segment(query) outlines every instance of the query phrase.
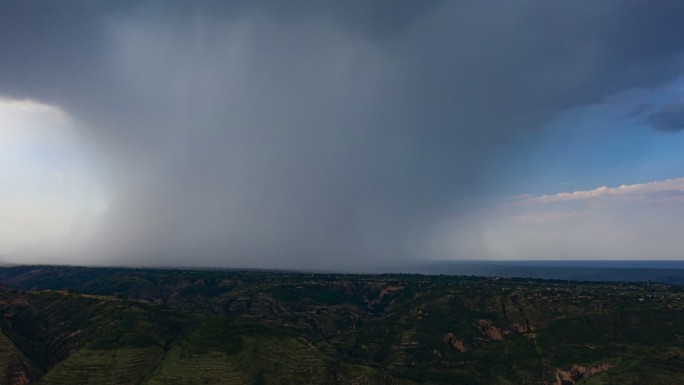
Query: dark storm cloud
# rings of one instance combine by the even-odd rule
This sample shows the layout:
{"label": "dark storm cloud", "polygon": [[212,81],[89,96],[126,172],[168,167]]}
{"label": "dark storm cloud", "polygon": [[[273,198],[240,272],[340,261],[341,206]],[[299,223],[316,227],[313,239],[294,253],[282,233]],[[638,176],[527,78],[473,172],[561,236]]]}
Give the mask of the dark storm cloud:
{"label": "dark storm cloud", "polygon": [[114,186],[111,205],[92,251],[128,262],[279,266],[331,266],[398,257],[423,257],[429,233],[443,218],[477,204],[482,181],[496,175],[480,175],[478,166],[494,146],[522,132],[536,131],[564,108],[597,102],[610,95],[630,88],[656,86],[682,75],[683,64],[684,4],[677,2],[524,2],[304,2],[120,2],[104,4],[92,2],[16,2],[3,2],[0,15],[0,93],[10,97],[30,97],[61,106],[90,127],[82,133],[103,157]]}
{"label": "dark storm cloud", "polygon": [[646,120],[647,123],[656,130],[665,132],[674,133],[684,130],[684,103],[671,103],[666,105],[659,110],[649,115]]}

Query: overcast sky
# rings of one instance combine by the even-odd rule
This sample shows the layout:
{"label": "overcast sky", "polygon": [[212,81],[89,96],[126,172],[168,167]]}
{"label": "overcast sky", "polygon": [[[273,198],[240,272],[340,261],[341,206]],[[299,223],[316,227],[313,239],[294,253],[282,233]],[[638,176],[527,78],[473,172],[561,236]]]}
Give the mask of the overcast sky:
{"label": "overcast sky", "polygon": [[258,1],[34,1],[0,0],[0,254],[5,261],[92,264],[194,265],[238,267],[347,268],[420,259],[684,259],[684,51],[684,4],[680,1]]}

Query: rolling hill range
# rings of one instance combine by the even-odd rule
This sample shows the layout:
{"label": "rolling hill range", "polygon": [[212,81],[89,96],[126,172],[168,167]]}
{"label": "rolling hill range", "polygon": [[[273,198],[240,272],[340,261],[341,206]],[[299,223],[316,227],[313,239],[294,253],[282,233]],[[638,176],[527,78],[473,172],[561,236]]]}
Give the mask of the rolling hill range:
{"label": "rolling hill range", "polygon": [[0,268],[0,384],[380,384],[684,384],[684,288],[659,284],[598,283],[449,276],[312,274],[259,271],[131,269],[51,266],[19,266]]}

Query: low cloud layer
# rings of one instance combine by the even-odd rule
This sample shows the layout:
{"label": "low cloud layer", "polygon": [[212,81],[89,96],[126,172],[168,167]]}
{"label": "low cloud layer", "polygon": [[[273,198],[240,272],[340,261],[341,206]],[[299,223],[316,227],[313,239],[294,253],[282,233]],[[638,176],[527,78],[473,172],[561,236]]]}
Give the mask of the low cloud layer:
{"label": "low cloud layer", "polygon": [[465,252],[430,247],[437,225],[482,205],[482,181],[498,175],[482,175],[480,167],[497,147],[518,136],[537,133],[560,111],[601,101],[610,95],[635,88],[660,86],[680,77],[684,69],[683,23],[684,5],[680,2],[584,2],[512,3],[507,1],[479,2],[295,2],[284,6],[277,2],[147,2],[109,3],[4,2],[0,9],[0,95],[17,100],[29,98],[64,109],[79,122],[77,133],[99,167],[100,184],[107,186],[107,209],[89,242],[69,254],[92,263],[190,264],[270,267],[341,266],[401,258],[472,257]]}

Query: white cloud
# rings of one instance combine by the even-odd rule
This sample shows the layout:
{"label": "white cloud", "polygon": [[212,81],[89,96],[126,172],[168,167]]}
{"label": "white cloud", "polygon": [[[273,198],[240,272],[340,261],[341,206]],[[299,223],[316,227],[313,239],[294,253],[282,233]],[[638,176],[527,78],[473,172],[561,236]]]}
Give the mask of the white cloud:
{"label": "white cloud", "polygon": [[684,178],[677,178],[666,180],[612,187],[602,186],[594,189],[569,192],[562,192],[550,195],[532,196],[525,196],[514,198],[524,203],[542,203],[540,204],[574,201],[605,200],[648,200],[656,202],[665,202],[675,200],[679,201],[684,199]]}
{"label": "white cloud", "polygon": [[30,100],[17,100],[0,97],[0,254],[18,262],[25,255],[47,255],[73,241],[75,228],[86,226],[83,222],[91,222],[106,206],[101,184],[91,160],[81,144],[75,130],[77,124],[62,108]]}
{"label": "white cloud", "polygon": [[5,106],[30,113],[36,115],[42,115],[47,117],[52,120],[60,122],[67,122],[71,120],[68,114],[67,114],[58,107],[42,103],[29,99],[18,100],[12,99],[8,99],[2,98],[0,102]]}
{"label": "white cloud", "polygon": [[[480,212],[477,220],[447,226],[445,232],[454,241],[449,244],[455,253],[468,247],[474,250],[478,247],[483,250],[477,257],[502,259],[684,259],[684,239],[681,235],[681,230],[684,226],[684,177],[664,180],[624,185],[614,187],[604,186],[586,190],[570,191],[544,195],[521,195],[509,198],[507,202]],[[475,222],[479,228],[479,232],[464,233],[463,229]]]}
{"label": "white cloud", "polygon": [[19,129],[31,129],[30,124],[27,128],[26,123],[40,121],[43,123],[48,122],[52,125],[64,125],[73,123],[72,118],[64,111],[58,107],[51,105],[28,99],[21,100],[5,98],[0,95],[0,120],[3,124],[0,127],[0,133],[14,132]]}

